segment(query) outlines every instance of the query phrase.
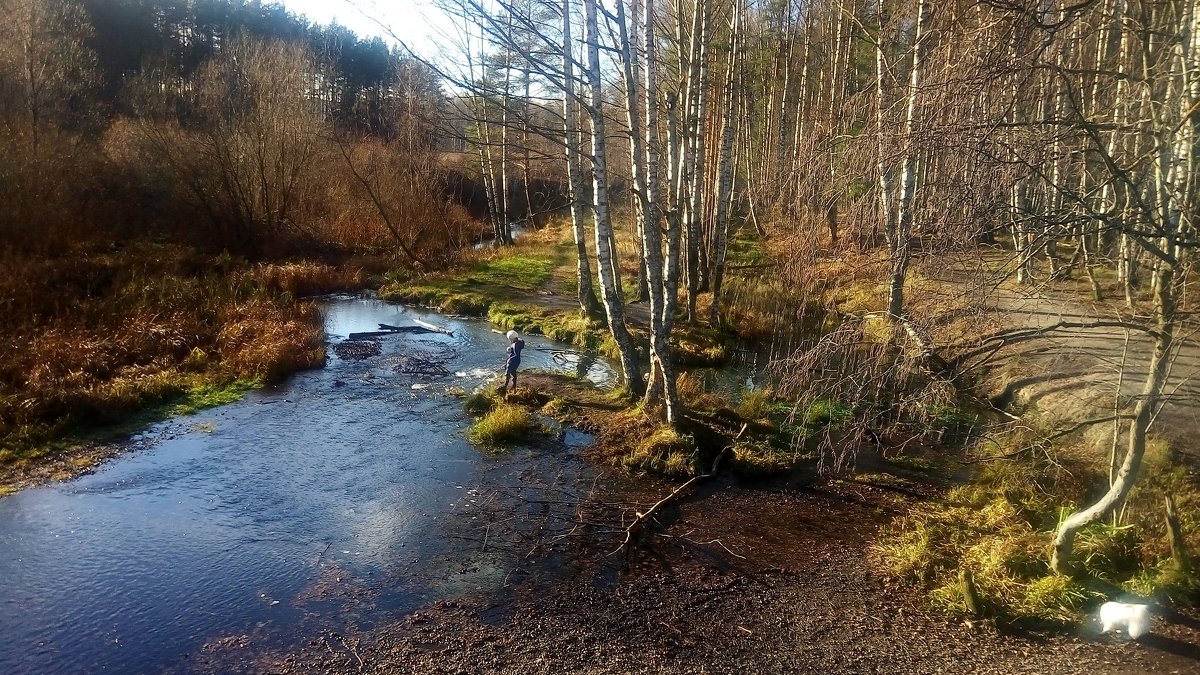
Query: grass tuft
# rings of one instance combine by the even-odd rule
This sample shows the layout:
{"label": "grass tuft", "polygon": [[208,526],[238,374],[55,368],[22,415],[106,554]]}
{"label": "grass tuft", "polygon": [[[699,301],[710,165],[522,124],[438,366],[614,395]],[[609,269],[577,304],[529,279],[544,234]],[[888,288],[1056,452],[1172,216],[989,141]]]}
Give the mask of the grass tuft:
{"label": "grass tuft", "polygon": [[752,389],[744,391],[735,410],[743,420],[769,422],[774,414],[774,403],[771,390],[766,389]]}
{"label": "grass tuft", "polygon": [[497,403],[496,399],[489,393],[483,390],[479,390],[466,395],[463,404],[464,411],[473,416],[483,415],[490,412],[496,407]]}
{"label": "grass tuft", "polygon": [[784,473],[793,469],[801,461],[812,457],[792,450],[781,450],[763,438],[754,440],[739,440],[732,445],[733,456],[732,469],[740,475],[751,477],[762,477]]}
{"label": "grass tuft", "polygon": [[695,441],[689,436],[681,435],[673,429],[663,426],[644,439],[636,448],[621,460],[622,465],[628,470],[680,478],[690,477],[696,473],[694,458],[695,454]]}
{"label": "grass tuft", "polygon": [[502,448],[528,439],[538,427],[529,411],[519,405],[507,404],[500,404],[471,427],[468,438],[474,443],[491,448]]}

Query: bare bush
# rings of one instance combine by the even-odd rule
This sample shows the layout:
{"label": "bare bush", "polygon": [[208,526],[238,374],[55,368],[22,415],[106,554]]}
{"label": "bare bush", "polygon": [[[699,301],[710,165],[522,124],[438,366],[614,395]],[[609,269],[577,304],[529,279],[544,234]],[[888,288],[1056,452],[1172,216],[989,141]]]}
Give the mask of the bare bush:
{"label": "bare bush", "polygon": [[807,348],[798,350],[792,357],[775,362],[772,367],[778,382],[777,394],[794,402],[786,421],[795,447],[813,446],[818,455],[818,471],[835,474],[853,470],[859,449],[868,443],[882,445],[885,437],[891,446],[902,447],[908,442],[932,432],[940,435],[942,428],[934,419],[955,406],[958,394],[952,383],[931,376],[926,372],[922,350],[914,346],[902,347],[889,340],[890,330],[882,317],[860,321],[846,321]]}
{"label": "bare bush", "polygon": [[[325,149],[326,127],[311,92],[315,64],[309,51],[291,44],[236,38],[223,53],[203,66],[192,85],[176,101],[167,83],[151,75],[140,83],[144,116],[133,126],[132,160],[151,173],[157,173],[178,198],[210,225],[213,240],[224,247],[256,254],[281,239],[310,233],[303,209],[312,198],[316,168]],[[172,102],[186,111],[178,120],[161,114]]]}

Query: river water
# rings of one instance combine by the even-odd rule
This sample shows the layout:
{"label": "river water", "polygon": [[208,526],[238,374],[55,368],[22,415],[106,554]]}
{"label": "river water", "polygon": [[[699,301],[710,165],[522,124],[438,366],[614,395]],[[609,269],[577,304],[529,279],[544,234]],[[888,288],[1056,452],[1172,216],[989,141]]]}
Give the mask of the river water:
{"label": "river water", "polygon": [[[325,367],[295,375],[279,385],[250,393],[243,401],[156,425],[129,440],[130,451],[82,478],[0,497],[0,673],[148,672],[183,669],[215,645],[235,643],[283,649],[315,631],[366,628],[435,600],[497,590],[515,576],[531,574],[508,543],[519,542],[522,528],[547,528],[556,499],[529,505],[521,496],[548,490],[560,494],[583,490],[596,476],[575,451],[589,439],[571,431],[561,441],[489,456],[464,439],[470,421],[450,389],[482,387],[502,366],[506,341],[486,324],[371,300],[337,298],[326,301],[326,330],[334,344],[351,332],[375,330],[377,322],[408,326],[415,317],[450,328],[455,334],[395,335],[381,338],[382,354],[361,360],[343,360],[332,354]],[[557,346],[534,335],[528,339],[522,367],[573,372],[605,385],[614,379],[613,366],[603,360],[550,353]],[[444,362],[450,374],[436,378],[395,372],[407,356]]]}

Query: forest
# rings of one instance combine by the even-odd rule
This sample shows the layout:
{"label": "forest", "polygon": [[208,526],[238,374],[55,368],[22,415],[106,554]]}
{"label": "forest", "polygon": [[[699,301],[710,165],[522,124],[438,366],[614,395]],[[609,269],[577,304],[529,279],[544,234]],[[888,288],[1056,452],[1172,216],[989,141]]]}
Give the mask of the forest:
{"label": "forest", "polygon": [[[673,502],[728,473],[770,492],[804,480],[894,492],[872,523],[863,559],[938,614],[1020,628],[1078,626],[1106,599],[1141,598],[1165,615],[1187,614],[1200,597],[1200,502],[1194,257],[1200,196],[1200,4],[1194,0],[833,0],[438,0],[456,30],[436,57],[411,53],[381,20],[382,38],[313,23],[283,6],[238,0],[0,0],[0,202],[0,345],[0,495],[72,476],[113,454],[109,440],[163,418],[213,407],[327,362],[326,317],[312,298],[343,291],[475,317],[611,359],[621,383],[609,394],[539,373],[515,393],[463,392],[479,444],[518,445],[546,416],[596,433],[603,463],[665,489]],[[667,504],[620,517],[625,550],[635,548]],[[746,368],[752,383],[721,388],[712,373]]]}

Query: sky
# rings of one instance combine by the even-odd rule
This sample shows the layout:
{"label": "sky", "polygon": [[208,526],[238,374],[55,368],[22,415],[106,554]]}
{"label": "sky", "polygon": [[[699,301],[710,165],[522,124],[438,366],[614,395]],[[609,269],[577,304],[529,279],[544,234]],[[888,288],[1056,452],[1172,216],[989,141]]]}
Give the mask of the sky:
{"label": "sky", "polygon": [[446,36],[455,34],[452,21],[429,0],[278,0],[292,12],[306,15],[310,21],[321,24],[336,22],[354,31],[361,37],[379,36],[391,43],[398,38],[419,55],[428,59],[436,58],[440,49],[453,39]]}

